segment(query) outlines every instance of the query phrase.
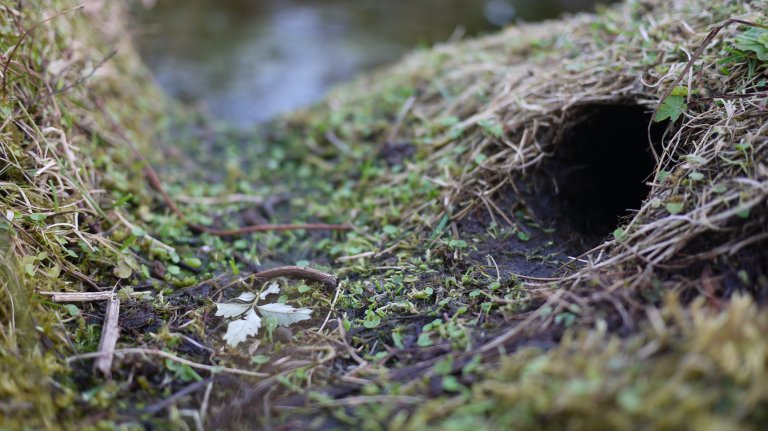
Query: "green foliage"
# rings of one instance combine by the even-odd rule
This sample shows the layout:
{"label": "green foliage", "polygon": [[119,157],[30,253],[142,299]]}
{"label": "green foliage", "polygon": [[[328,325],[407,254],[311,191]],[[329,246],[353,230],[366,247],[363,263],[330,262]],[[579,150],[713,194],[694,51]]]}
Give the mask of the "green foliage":
{"label": "green foliage", "polygon": [[684,208],[684,204],[683,202],[673,201],[674,202],[669,202],[665,205],[667,210],[670,214],[674,215],[678,214],[682,212]]}
{"label": "green foliage", "polygon": [[687,111],[687,105],[685,101],[685,97],[680,95],[670,95],[662,102],[658,109],[653,121],[660,122],[668,119],[675,123],[681,115]]}
{"label": "green foliage", "polygon": [[768,61],[768,30],[761,28],[751,27],[737,36],[734,42],[734,46],[742,52],[748,52],[754,54],[760,61]]}

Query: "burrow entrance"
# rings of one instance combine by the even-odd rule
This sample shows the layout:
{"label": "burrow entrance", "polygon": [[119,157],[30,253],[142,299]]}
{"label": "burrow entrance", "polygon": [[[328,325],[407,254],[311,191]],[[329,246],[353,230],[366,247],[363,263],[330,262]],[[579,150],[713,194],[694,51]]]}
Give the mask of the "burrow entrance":
{"label": "burrow entrance", "polygon": [[[533,178],[533,195],[527,200],[537,217],[553,227],[559,234],[568,237],[569,249],[575,252],[588,250],[601,242],[616,229],[622,219],[640,207],[650,190],[646,183],[655,169],[655,161],[648,139],[648,126],[652,116],[645,107],[629,104],[615,104],[605,105],[591,104],[572,109],[555,140],[551,157],[547,158]],[[651,140],[658,153],[665,125],[655,123],[651,130]]]}

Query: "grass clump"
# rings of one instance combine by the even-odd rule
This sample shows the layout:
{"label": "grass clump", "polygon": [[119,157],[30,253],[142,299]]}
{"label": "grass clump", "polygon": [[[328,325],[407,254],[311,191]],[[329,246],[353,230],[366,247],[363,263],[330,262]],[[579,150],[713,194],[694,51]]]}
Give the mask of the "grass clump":
{"label": "grass clump", "polygon": [[[142,70],[130,52],[114,55],[114,50],[127,47],[119,22],[123,12],[116,6],[82,8],[66,0],[33,3],[1,2],[0,17],[3,82],[0,103],[0,255],[2,270],[0,297],[1,335],[0,355],[2,426],[8,429],[21,429],[66,427],[74,418],[82,417],[94,401],[85,401],[64,358],[78,348],[93,342],[82,337],[94,337],[98,343],[98,330],[88,332],[90,322],[77,306],[53,303],[37,293],[41,291],[79,291],[107,289],[139,267],[133,254],[114,239],[113,233],[121,228],[113,213],[121,196],[144,188],[140,181],[127,180],[138,171],[126,167],[133,156],[117,137],[124,132],[141,148],[149,137],[136,126],[153,124],[151,109],[162,104],[152,88],[122,78],[128,75],[141,78]],[[122,176],[113,175],[119,163]],[[110,186],[121,180],[124,188]],[[91,335],[72,330],[78,327]]]}

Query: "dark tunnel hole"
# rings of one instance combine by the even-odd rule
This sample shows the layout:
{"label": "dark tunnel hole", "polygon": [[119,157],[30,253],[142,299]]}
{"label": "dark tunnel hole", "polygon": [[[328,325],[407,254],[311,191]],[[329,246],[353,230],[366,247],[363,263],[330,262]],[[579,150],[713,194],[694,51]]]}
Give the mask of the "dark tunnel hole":
{"label": "dark tunnel hole", "polygon": [[[546,188],[551,192],[555,227],[559,231],[569,232],[577,244],[570,244],[583,250],[591,248],[598,244],[614,231],[622,219],[640,208],[650,189],[647,183],[655,169],[655,161],[649,140],[648,126],[651,120],[651,114],[647,108],[638,105],[624,104],[598,105],[579,106],[570,114],[555,143],[552,156],[545,161],[543,171],[549,184]],[[650,135],[652,144],[659,153],[665,124],[653,124]]]}

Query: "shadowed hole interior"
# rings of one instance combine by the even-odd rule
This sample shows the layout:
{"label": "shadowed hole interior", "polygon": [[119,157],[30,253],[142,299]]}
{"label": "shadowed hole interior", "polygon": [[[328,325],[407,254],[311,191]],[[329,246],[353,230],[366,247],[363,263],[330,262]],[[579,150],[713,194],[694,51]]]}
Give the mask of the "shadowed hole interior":
{"label": "shadowed hole interior", "polygon": [[[655,162],[648,138],[648,127],[652,114],[644,107],[636,105],[614,104],[610,105],[588,105],[574,108],[555,143],[553,155],[543,165],[542,172],[546,175],[544,189],[538,191],[550,194],[552,207],[547,212],[554,217],[548,217],[558,231],[569,233],[578,244],[571,244],[579,248],[588,249],[598,244],[614,231],[623,218],[640,208],[650,189],[646,184],[655,169]],[[651,130],[651,141],[658,152],[665,125],[654,124]]]}

